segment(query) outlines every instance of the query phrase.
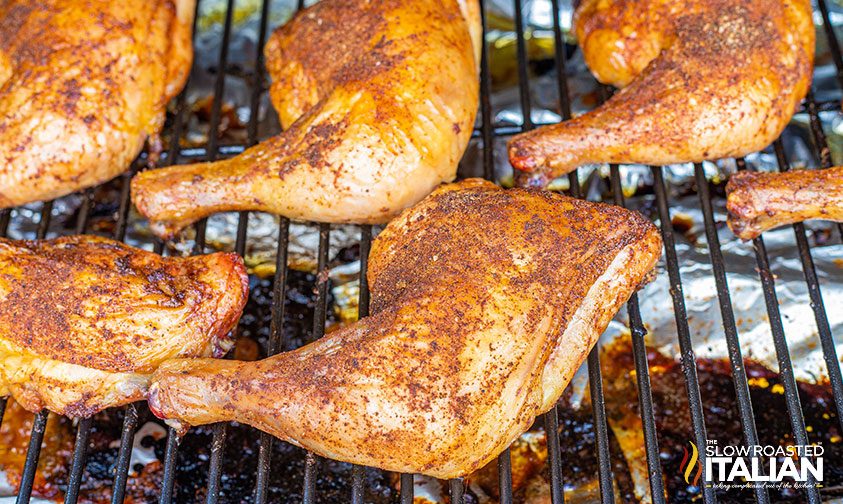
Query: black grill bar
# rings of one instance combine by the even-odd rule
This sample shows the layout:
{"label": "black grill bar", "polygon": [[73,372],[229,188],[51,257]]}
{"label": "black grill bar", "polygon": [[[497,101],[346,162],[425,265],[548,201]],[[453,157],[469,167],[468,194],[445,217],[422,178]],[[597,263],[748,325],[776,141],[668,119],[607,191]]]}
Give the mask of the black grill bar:
{"label": "black grill bar", "polygon": [[12,210],[7,208],[0,211],[0,236],[5,237],[6,238]]}
{"label": "black grill bar", "polygon": [[65,495],[65,504],[76,503],[83,474],[87,459],[87,450],[88,440],[92,424],[92,417],[80,419],[77,428],[77,434],[74,446],[71,469],[68,481],[68,489]]}
{"label": "black grill bar", "polygon": [[[738,411],[740,417],[746,444],[750,446],[758,445],[757,431],[750,396],[749,387],[746,374],[730,295],[720,243],[718,235],[707,181],[701,164],[695,164],[695,177],[699,199],[702,207],[708,248],[713,269],[724,330],[729,353],[729,358],[736,392]],[[756,501],[760,503],[770,503],[769,496],[766,487],[757,486],[754,490]]]}
{"label": "black grill bar", "polygon": [[521,0],[514,0],[515,13],[514,20],[517,40],[516,50],[518,62],[517,67],[520,103],[523,119],[522,131],[526,131],[533,128],[531,113],[532,108],[531,103],[529,84],[529,68],[528,63],[526,41]]}
{"label": "black grill bar", "polygon": [[[234,10],[234,0],[227,0],[222,38],[215,79],[208,135],[208,162],[216,161],[219,142],[219,128],[224,97],[225,81],[227,70]],[[214,504],[218,501],[220,489],[220,480],[222,468],[222,456],[224,452],[227,433],[227,423],[217,423],[212,426],[212,437],[206,504]],[[203,219],[196,223],[196,233],[193,254],[204,254],[207,219]],[[248,213],[240,212],[238,222],[238,232],[236,248],[245,249],[245,234],[248,217]]]}
{"label": "black grill bar", "polygon": [[89,188],[84,191],[82,196],[83,200],[79,208],[78,213],[77,224],[75,230],[75,234],[83,234],[86,232],[89,214],[92,203],[93,193],[93,188]]}
{"label": "black grill bar", "polygon": [[[774,276],[770,268],[768,257],[763,237],[753,239],[753,245],[755,252],[759,275],[764,293],[765,301],[779,367],[779,372],[784,389],[784,394],[789,417],[795,441],[797,445],[805,446],[809,444],[801,403],[787,343],[784,332],[775,286]],[[817,504],[821,502],[819,491],[815,484],[815,479],[810,475],[805,489],[808,501],[813,504]],[[745,169],[746,165],[743,159],[738,159],[737,164],[739,169]]]}
{"label": "black grill bar", "polygon": [[53,205],[53,201],[48,201],[43,204],[40,214],[40,218],[36,233],[36,239],[44,239],[48,232],[49,226],[51,222]]}
{"label": "black grill bar", "polygon": [[[319,243],[317,263],[316,282],[317,297],[315,302],[312,341],[319,339],[324,336],[327,315],[328,271],[330,235],[330,225],[322,222],[319,226]],[[314,504],[316,496],[316,483],[319,461],[319,457],[311,452],[307,452],[306,459],[303,486],[303,503],[308,504]]]}
{"label": "black grill bar", "polygon": [[[284,337],[283,325],[285,312],[285,298],[286,294],[289,229],[290,223],[287,218],[281,217],[279,221],[279,234],[277,245],[270,328],[270,335],[268,343],[268,355],[274,355],[287,346]],[[269,482],[269,473],[274,437],[266,433],[260,432],[258,467],[255,494],[255,504],[264,504],[267,498]]]}
{"label": "black grill bar", "polygon": [[[816,271],[807,238],[805,227],[801,222],[793,225],[801,261],[811,303],[817,325],[824,358],[826,364],[839,424],[843,431],[843,378],[832,335]],[[780,140],[774,144],[779,170],[784,172],[789,170],[789,164],[786,158],[783,146]]]}
{"label": "black grill bar", "polygon": [[400,475],[400,504],[413,504],[414,496],[414,475],[409,473],[404,473]]}
{"label": "black grill bar", "polygon": [[499,483],[499,493],[500,495],[499,504],[512,504],[513,500],[512,489],[512,473],[510,448],[508,448],[498,457],[497,464]]}
{"label": "black grill bar", "polygon": [[[705,472],[705,448],[707,436],[695,356],[688,323],[686,307],[670,213],[668,207],[666,186],[663,177],[663,167],[651,167],[654,178],[654,187],[665,253],[665,261],[670,283],[670,292],[672,299],[683,373],[695,444],[703,449],[699,449],[699,460]],[[702,485],[702,494],[705,504],[711,504],[717,502],[714,489],[706,485]]]}
{"label": "black grill bar", "polygon": [[[361,236],[359,243],[360,267],[358,289],[359,287],[358,304],[358,320],[368,316],[369,314],[369,304],[370,298],[368,280],[368,262],[372,241],[372,225],[364,225],[360,226]],[[352,466],[352,504],[363,504],[364,493],[365,489],[364,482],[364,467],[357,465]]]}
{"label": "black grill bar", "polygon": [[16,504],[21,504],[28,503],[31,497],[35,475],[37,468],[39,456],[49,414],[45,409],[35,415],[25,461],[22,473],[18,495],[16,500]]}
{"label": "black grill bar", "polygon": [[491,97],[491,78],[489,64],[488,46],[485,41],[485,35],[487,31],[487,25],[484,2],[479,1],[482,27],[482,35],[480,71],[480,100],[481,124],[480,133],[483,144],[483,175],[486,180],[494,181],[495,176],[494,169],[494,137],[493,133],[494,125],[494,119],[492,114]]}
{"label": "black grill bar", "polygon": [[843,60],[839,43],[831,22],[827,5],[825,0],[818,0],[817,2],[823,21],[823,27],[827,37],[829,47],[833,61],[837,70],[836,77],[841,88],[843,88]]}
{"label": "black grill bar", "polygon": [[[828,145],[825,133],[824,133],[815,102],[813,92],[809,91],[806,100],[806,107],[809,117],[810,128],[816,151],[818,152],[822,168],[830,168],[832,165],[831,151]],[[837,223],[836,226],[840,234],[842,240],[843,238],[843,223]]]}
{"label": "black grill bar", "polygon": [[449,480],[450,504],[464,504],[464,482],[462,478],[456,478]]}
{"label": "black grill bar", "polygon": [[177,457],[180,438],[177,431],[172,427],[168,427],[167,441],[165,449],[164,472],[162,480],[162,487],[160,499],[160,504],[167,504],[173,501]]}
{"label": "black grill bar", "polygon": [[[665,502],[665,491],[659,455],[657,433],[649,372],[649,365],[645,340],[647,332],[641,317],[638,295],[634,293],[630,298],[627,304],[638,390],[638,397],[644,437],[650,487],[652,502],[660,504]],[[610,165],[611,183],[614,199],[614,203],[619,206],[625,207],[619,168],[617,165]]]}
{"label": "black grill bar", "polygon": [[124,501],[125,491],[128,475],[128,469],[131,458],[131,452],[133,445],[133,437],[138,421],[137,405],[131,404],[126,407],[124,414],[124,420],[121,433],[120,445],[115,470],[115,477],[112,492],[112,504],[120,504]]}

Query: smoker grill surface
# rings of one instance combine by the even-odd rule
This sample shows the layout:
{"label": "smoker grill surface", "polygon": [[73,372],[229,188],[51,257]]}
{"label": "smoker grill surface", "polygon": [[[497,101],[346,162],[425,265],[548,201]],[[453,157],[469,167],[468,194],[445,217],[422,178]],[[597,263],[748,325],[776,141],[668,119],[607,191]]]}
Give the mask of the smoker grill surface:
{"label": "smoker grill surface", "polygon": [[[152,481],[160,481],[160,488],[127,488],[133,436],[147,414],[145,406],[137,403],[108,418],[78,421],[70,466],[60,469],[66,473],[66,502],[74,502],[89,479],[113,480],[112,502],[121,502],[128,496],[136,502],[180,502],[192,495],[210,502],[268,501],[341,502],[413,502],[412,475],[401,475],[401,494],[396,496],[388,476],[376,470],[355,467],[350,471],[286,445],[274,447],[271,437],[237,426],[216,425],[193,429],[180,447],[172,430],[153,445],[163,461]],[[805,226],[793,225],[811,304],[814,313],[833,395],[796,383],[777,302],[775,283],[762,237],[755,240],[755,254],[781,373],[775,376],[751,365],[744,366],[712,201],[711,189],[700,164],[694,172],[730,359],[728,365],[703,362],[694,366],[694,356],[663,168],[652,167],[656,210],[665,242],[665,256],[683,365],[670,367],[673,388],[684,379],[683,404],[696,446],[705,446],[707,436],[730,423],[712,422],[708,405],[712,395],[726,387],[737,405],[732,424],[739,425],[743,443],[756,444],[773,415],[788,427],[791,443],[810,444],[802,403],[812,398],[804,413],[816,418],[816,403],[824,405],[830,420],[816,428],[843,430],[843,382]],[[262,333],[271,354],[306,342],[288,337],[295,332],[305,341],[322,336],[330,319],[328,282],[319,280],[313,297],[305,293],[316,280],[287,269],[290,221],[281,217],[274,282],[253,280],[253,292],[240,332]],[[589,354],[588,369],[592,418],[582,419],[564,405],[536,421],[547,433],[550,492],[554,504],[563,502],[563,482],[573,480],[559,443],[569,443],[566,427],[588,426],[593,436],[599,477],[599,500],[606,504],[629,496],[617,494],[612,479],[628,479],[616,456],[619,449],[607,426],[604,389],[598,350]],[[675,470],[675,460],[660,461],[659,443],[670,439],[670,426],[653,410],[654,399],[664,399],[663,377],[650,376],[644,326],[636,295],[628,303],[632,359],[646,450],[646,462],[653,502],[665,502],[663,471]],[[270,0],[263,1],[254,66],[257,70],[250,96],[251,112],[244,143],[225,147],[213,133],[203,149],[180,148],[179,140],[184,135],[191,84],[176,100],[168,148],[159,164],[164,165],[229,156],[257,142],[260,100],[266,86],[262,68],[262,45],[269,28]],[[514,0],[517,66],[521,107],[525,119],[522,128],[492,123],[491,79],[486,50],[481,67],[481,115],[473,137],[481,146],[485,178],[494,178],[493,146],[507,136],[539,125],[532,122],[527,50],[522,2]],[[149,160],[143,154],[128,173],[102,188],[86,191],[67,233],[96,231],[122,240],[126,237],[130,206],[127,181]],[[211,131],[216,131],[226,118],[222,99],[233,53],[230,45],[234,15],[234,0],[227,0],[220,49],[215,65],[214,96],[208,112]],[[35,415],[21,479],[18,502],[30,501],[42,444],[59,442],[47,434],[47,412]],[[571,105],[565,74],[566,56],[559,16],[559,0],[552,0],[555,61],[562,119],[571,118]],[[817,102],[810,93],[803,107],[809,118],[815,154],[824,169],[831,166],[830,152],[819,118],[820,110],[840,110],[839,102]],[[373,229],[362,225],[359,247],[347,253],[361,258],[360,317],[369,312],[365,270]],[[843,58],[830,21],[826,0],[818,0],[818,11],[824,22],[839,85],[843,89]],[[509,450],[498,458],[500,503],[512,502],[511,460]],[[783,396],[766,403],[755,391],[750,401],[750,379],[762,376],[781,385]],[[319,225],[318,272],[329,267],[330,226]],[[52,201],[42,204],[36,237],[43,238],[51,231]],[[246,250],[248,213],[240,213],[234,250],[243,255]],[[615,204],[624,205],[619,166],[610,166],[610,183]],[[114,442],[120,443],[115,460],[100,460],[98,451],[84,448]],[[196,226],[194,254],[205,250],[205,222]],[[773,146],[780,171],[790,169],[781,140]],[[449,485],[452,501],[460,502],[465,490],[462,480],[453,480]],[[0,234],[5,236],[16,211],[0,211]],[[700,492],[705,503],[733,501],[707,488]],[[250,496],[229,493],[246,485],[232,483],[232,479],[255,481]],[[741,495],[757,502],[775,502],[765,489]],[[813,488],[791,498],[820,503],[820,490]],[[102,200],[112,203],[105,211],[117,214],[113,222],[103,227]],[[277,474],[278,453],[284,453],[284,466],[297,468],[289,474]],[[240,474],[230,474],[232,456],[249,461],[235,467]],[[573,196],[581,197],[575,174],[570,175]],[[208,461],[208,473],[196,469],[203,458]],[[297,290],[299,303],[283,302]],[[685,495],[670,483],[671,496]],[[154,242],[156,252],[165,251],[165,243]],[[6,399],[0,401],[0,416],[6,409]],[[660,358],[651,352],[650,366]],[[243,442],[259,436],[259,444]],[[259,327],[268,317],[269,327]],[[730,372],[734,380],[723,381]],[[577,452],[565,449],[567,457]]]}

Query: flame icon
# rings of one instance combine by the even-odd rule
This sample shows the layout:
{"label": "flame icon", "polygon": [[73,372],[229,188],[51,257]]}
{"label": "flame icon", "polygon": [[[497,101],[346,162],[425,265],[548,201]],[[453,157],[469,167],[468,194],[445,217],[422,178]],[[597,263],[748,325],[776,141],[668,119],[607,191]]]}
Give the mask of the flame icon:
{"label": "flame icon", "polygon": [[[699,453],[697,447],[693,442],[689,442],[691,448],[691,452],[685,447],[683,447],[684,454],[683,459],[680,465],[680,471],[683,471],[684,479],[688,484],[696,486],[699,481],[702,471],[702,465],[699,461]],[[693,478],[691,481],[691,474],[695,467],[697,468],[696,473]]]}

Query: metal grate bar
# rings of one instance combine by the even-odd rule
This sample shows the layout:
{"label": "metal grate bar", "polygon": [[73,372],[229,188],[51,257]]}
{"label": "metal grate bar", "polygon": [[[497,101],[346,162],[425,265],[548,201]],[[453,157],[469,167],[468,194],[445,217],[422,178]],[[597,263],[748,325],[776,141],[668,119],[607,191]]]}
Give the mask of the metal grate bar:
{"label": "metal grate bar", "polygon": [[8,228],[10,220],[12,209],[7,208],[0,211],[0,236],[5,237],[7,236]]}
{"label": "metal grate bar", "polygon": [[493,130],[494,128],[491,101],[491,76],[489,66],[489,62],[488,45],[485,40],[485,35],[487,31],[487,24],[485,10],[484,1],[479,1],[482,29],[480,72],[480,101],[481,123],[480,134],[483,144],[483,175],[486,180],[494,181],[494,137]]}
{"label": "metal grate bar", "polygon": [[[218,134],[224,95],[234,11],[234,0],[227,0],[223,31],[215,81],[208,135],[208,162],[216,161],[218,152],[219,138]],[[222,422],[212,425],[212,437],[206,504],[215,504],[219,498],[222,461],[227,433],[227,424]],[[203,219],[195,224],[196,232],[193,254],[204,254],[207,219]],[[245,240],[245,233],[248,216],[247,212],[240,212],[238,222],[238,245],[241,249],[245,248],[245,241],[241,245],[240,240]]]}
{"label": "metal grate bar", "polygon": [[164,472],[162,480],[162,486],[160,500],[160,504],[170,504],[173,500],[178,447],[180,440],[179,433],[172,427],[168,427],[167,441],[165,449]]}
{"label": "metal grate bar", "polygon": [[[679,269],[676,247],[667,200],[667,194],[662,167],[651,167],[654,178],[654,187],[659,216],[661,232],[665,251],[666,263],[670,284],[670,292],[672,299],[686,392],[688,399],[695,444],[699,447],[704,447],[707,440],[707,436],[695,356],[691,339],[681,277]],[[712,504],[717,502],[714,489],[703,484],[702,493],[705,504]],[[705,449],[699,451],[700,462],[705,469]]]}
{"label": "metal grate bar", "polygon": [[[806,100],[805,108],[809,116],[809,120],[810,128],[814,142],[816,151],[820,160],[822,168],[828,168],[833,165],[831,153],[822,125],[814,98],[813,92],[809,91]],[[843,240],[843,223],[837,223],[836,226]]]}
{"label": "metal grate bar", "polygon": [[[282,216],[279,221],[279,237],[277,243],[276,259],[274,279],[270,328],[270,335],[268,343],[268,355],[274,355],[287,346],[284,337],[283,325],[285,313],[285,303],[287,280],[287,265],[290,221]],[[258,468],[255,493],[255,503],[264,504],[267,498],[269,483],[269,471],[271,463],[272,449],[274,439],[271,435],[261,432],[258,460]]]}
{"label": "metal grate bar", "polygon": [[413,504],[414,500],[414,478],[413,474],[404,473],[400,475],[400,504]]}
{"label": "metal grate bar", "polygon": [[45,409],[35,415],[26,457],[21,477],[16,504],[24,504],[30,501],[42,443],[49,414]]}
{"label": "metal grate bar", "polygon": [[36,233],[36,239],[42,239],[46,238],[51,221],[52,215],[53,201],[48,201],[43,204],[40,214],[40,218]]}
{"label": "metal grate bar", "polygon": [[352,465],[352,496],[351,500],[352,504],[363,504],[365,488],[365,480],[364,482],[365,471],[364,467],[359,465]]}
{"label": "metal grate bar", "polygon": [[65,504],[77,503],[78,496],[87,459],[87,450],[88,440],[92,424],[92,417],[80,419],[77,428],[77,434],[75,442],[70,473],[68,481],[68,489],[65,496]]}
{"label": "metal grate bar", "polygon": [[614,504],[613,474],[608,439],[608,430],[605,409],[605,401],[600,370],[599,350],[596,345],[590,352],[587,359],[588,365],[589,386],[592,406],[593,421],[597,440],[597,453],[599,469],[599,484],[602,504]]}
{"label": "metal grate bar", "polygon": [[499,504],[512,504],[513,500],[512,475],[510,447],[508,448],[498,456],[497,464],[499,483],[499,492],[500,496],[499,500]]}
{"label": "metal grate bar", "polygon": [[131,453],[133,445],[133,439],[138,420],[137,406],[131,403],[126,409],[124,415],[124,419],[121,432],[120,446],[115,468],[115,476],[112,493],[112,504],[120,504],[124,501],[126,484],[128,479],[128,469],[131,458]]}
{"label": "metal grate bar", "polygon": [[78,211],[77,223],[75,229],[75,234],[83,234],[86,233],[90,210],[92,204],[93,194],[93,188],[89,188],[82,192],[82,196],[83,200]]}
{"label": "metal grate bar", "polygon": [[[795,235],[812,308],[814,312],[824,358],[826,364],[839,424],[843,431],[843,379],[838,358],[819,283],[804,225],[801,222],[793,225]],[[790,170],[782,143],[778,140],[774,145],[774,147],[780,172]]]}
{"label": "metal grate bar", "polygon": [[[361,228],[361,237],[359,243],[360,269],[359,275],[358,320],[359,320],[369,315],[369,305],[370,297],[368,281],[368,260],[372,242],[372,225],[364,225],[359,228]],[[364,484],[364,474],[365,470],[362,466],[354,465],[352,468],[352,504],[363,504],[364,493],[365,489]]]}
{"label": "metal grate bar", "polygon": [[464,504],[464,480],[461,478],[457,478],[449,480],[449,486],[450,504]]}
{"label": "metal grate bar", "polygon": [[559,432],[558,409],[555,407],[544,414],[544,425],[547,438],[548,469],[550,472],[550,480],[551,500],[552,504],[564,504],[565,500],[564,495],[564,483],[562,474],[561,451],[559,439]]}
{"label": "metal grate bar", "polygon": [[843,88],[843,60],[839,43],[831,22],[828,8],[825,0],[818,0],[817,4],[819,8],[823,22],[823,27],[826,34],[829,48],[837,71],[836,76],[840,87]]}
{"label": "metal grate bar", "polygon": [[[708,247],[713,268],[721,314],[729,353],[729,358],[736,392],[738,412],[740,417],[746,444],[750,446],[758,444],[757,431],[750,397],[749,388],[739,341],[737,329],[718,235],[707,181],[701,164],[695,164],[695,177],[699,198],[702,206]],[[769,496],[766,487],[756,487],[754,490],[756,501],[760,503],[770,503]]]}
{"label": "metal grate bar", "polygon": [[[319,242],[316,281],[317,296],[314,311],[313,332],[311,342],[324,337],[327,314],[328,276],[328,269],[330,234],[330,225],[322,222],[319,226]],[[319,462],[319,456],[307,451],[303,485],[303,503],[310,504],[315,503],[317,473]]]}
{"label": "metal grate bar", "polygon": [[[647,331],[641,318],[639,302],[637,293],[633,293],[627,304],[637,382],[639,406],[643,429],[651,495],[652,502],[660,504],[665,502],[665,491],[659,455],[657,433],[649,372],[649,365],[645,340]],[[614,197],[614,204],[625,208],[625,203],[622,189],[619,168],[616,164],[610,167],[611,173],[611,184]]]}
{"label": "metal grate bar", "polygon": [[[515,12],[514,21],[517,40],[516,50],[518,63],[517,68],[520,104],[523,118],[522,132],[533,128],[531,113],[532,108],[531,104],[529,84],[529,73],[525,32],[521,0],[514,0]],[[520,132],[514,130],[513,134]]]}
{"label": "metal grate bar", "polygon": [[557,80],[558,94],[560,106],[560,114],[563,120],[569,120],[572,116],[571,112],[570,95],[567,79],[567,56],[561,29],[559,0],[551,0],[551,7],[553,11],[554,53],[554,58],[557,75]]}
{"label": "metal grate bar", "polygon": [[[753,242],[759,274],[765,299],[765,302],[778,361],[780,378],[783,384],[786,404],[796,444],[805,446],[810,444],[808,438],[796,381],[788,347],[784,332],[775,286],[774,276],[770,268],[768,257],[763,237],[757,237]],[[813,504],[818,504],[822,501],[813,475],[809,474],[805,489],[808,501]],[[742,158],[737,161],[739,171],[747,166]]]}

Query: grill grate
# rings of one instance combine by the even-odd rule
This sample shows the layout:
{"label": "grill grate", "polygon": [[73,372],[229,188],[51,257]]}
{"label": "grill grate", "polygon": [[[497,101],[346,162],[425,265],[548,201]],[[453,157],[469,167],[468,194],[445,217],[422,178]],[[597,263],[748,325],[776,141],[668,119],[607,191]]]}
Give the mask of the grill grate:
{"label": "grill grate", "polygon": [[[665,250],[665,257],[694,441],[704,447],[707,438],[700,387],[680,274],[663,169],[651,166],[657,208]],[[722,253],[719,243],[709,187],[701,165],[695,165],[695,175],[718,298],[725,331],[744,439],[747,444],[757,444],[757,433]],[[522,127],[494,124],[491,103],[491,79],[488,49],[483,47],[480,78],[480,125],[473,134],[482,144],[483,176],[494,179],[493,149],[497,139],[542,125],[532,121],[526,39],[521,0],[514,0],[520,102],[524,119]],[[262,52],[268,29],[270,0],[262,3],[246,145],[220,147],[217,136],[211,133],[205,149],[181,149],[178,143],[185,128],[186,90],[178,96],[169,150],[162,155],[162,165],[176,164],[181,159],[213,161],[222,155],[234,155],[258,141],[259,102],[266,88]],[[657,503],[666,502],[663,482],[642,318],[636,294],[627,305],[652,500]],[[754,239],[756,261],[776,351],[793,438],[799,444],[809,444],[775,289],[775,284],[763,238]],[[843,379],[804,225],[795,224],[794,231],[831,385],[837,417],[843,430]],[[591,351],[587,363],[595,429],[601,503],[615,502],[609,438],[604,406],[599,352]],[[288,347],[283,330],[290,220],[280,218],[269,337],[269,355]],[[112,503],[124,501],[134,433],[138,425],[138,407],[130,404],[125,410],[114,479]],[[216,132],[220,124],[235,0],[227,0],[210,120],[210,132]],[[552,503],[564,503],[562,464],[558,435],[559,417],[556,408],[544,415],[548,449],[548,463]],[[46,410],[35,415],[17,502],[29,502],[47,421]],[[65,502],[77,501],[86,464],[88,441],[93,421],[87,418],[78,422]],[[560,111],[563,120],[572,117],[565,68],[567,64],[559,16],[559,0],[551,0]],[[803,108],[809,117],[814,150],[824,169],[831,166],[830,152],[819,120],[820,111],[839,110],[839,102],[817,102],[810,93]],[[213,429],[206,502],[219,502],[223,451],[226,440],[226,424],[216,424]],[[261,432],[254,499],[258,503],[267,502],[273,438]],[[179,438],[169,428],[166,448],[160,503],[173,503]],[[366,264],[372,238],[372,226],[361,226],[361,266],[359,316],[367,316],[369,304]],[[129,206],[129,181],[143,163],[139,159],[123,179],[113,238],[125,239]],[[843,59],[838,41],[832,29],[826,0],[817,0],[839,84],[843,89]],[[513,502],[510,451],[506,449],[497,460],[501,504]],[[302,491],[304,503],[315,503],[320,458],[308,453]],[[324,335],[327,313],[327,281],[319,281],[312,338]],[[329,260],[330,226],[323,224],[319,226],[318,272],[324,272]],[[93,199],[93,189],[85,190],[74,230],[78,233],[86,233]],[[365,486],[363,467],[352,467],[351,503],[362,503]],[[247,241],[248,212],[239,213],[235,250],[243,255]],[[610,181],[615,204],[624,205],[619,166],[610,166]],[[47,237],[53,202],[42,205],[36,238]],[[401,475],[400,503],[413,502],[413,475]],[[452,502],[462,502],[464,482],[458,478],[448,483]],[[781,140],[773,144],[780,171],[790,169]],[[197,223],[194,253],[204,252],[205,222]],[[0,210],[0,236],[6,236],[12,211]],[[582,197],[576,173],[570,175],[572,196]],[[805,490],[808,503],[821,502],[817,488]],[[705,503],[717,502],[712,488],[701,489]],[[758,503],[771,502],[766,490],[756,489],[755,498]],[[156,241],[154,251],[164,253],[164,243]],[[8,400],[0,399],[0,421]],[[738,169],[747,169],[743,160],[738,160]],[[843,224],[836,227],[843,238]]]}

